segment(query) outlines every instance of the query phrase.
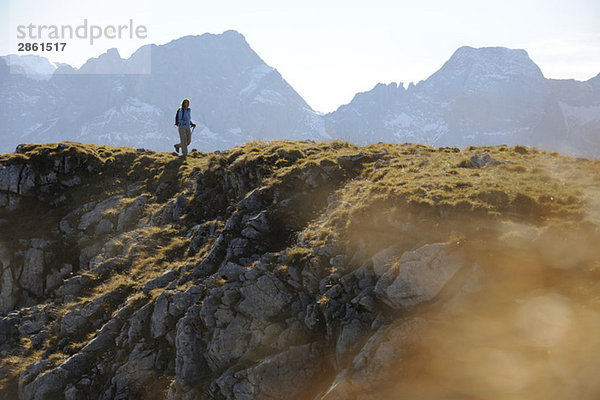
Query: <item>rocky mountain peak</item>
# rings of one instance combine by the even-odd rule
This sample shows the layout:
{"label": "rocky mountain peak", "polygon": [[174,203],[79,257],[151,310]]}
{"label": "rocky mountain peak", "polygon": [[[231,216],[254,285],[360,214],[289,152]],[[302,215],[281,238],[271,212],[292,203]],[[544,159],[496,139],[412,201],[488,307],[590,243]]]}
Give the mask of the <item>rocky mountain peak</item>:
{"label": "rocky mountain peak", "polygon": [[274,67],[267,65],[237,31],[226,31],[221,34],[207,34],[183,37],[162,45],[149,44],[141,47],[127,59],[122,59],[114,49],[89,61],[79,71],[67,66],[60,66],[49,82],[26,79],[0,69],[0,93],[4,100],[0,112],[4,124],[0,128],[0,151],[11,151],[18,143],[72,140],[103,144],[138,146],[142,136],[145,146],[158,150],[170,150],[175,139],[171,114],[184,97],[192,98],[193,117],[199,124],[194,136],[193,146],[205,151],[228,148],[254,139],[340,139],[362,144],[390,141],[467,146],[473,144],[525,144],[587,157],[598,157],[600,145],[596,134],[600,121],[598,76],[585,82],[546,79],[525,51],[496,47],[475,48],[466,46],[459,48],[435,74],[415,85],[379,84],[369,91],[357,94],[350,103],[326,115],[314,111]]}
{"label": "rocky mountain peak", "polygon": [[[4,130],[0,135],[10,137],[3,151],[8,151],[22,141],[37,142],[72,140],[96,143],[137,145],[142,134],[145,146],[155,149],[170,150],[177,137],[171,116],[183,98],[192,98],[193,118],[197,125],[192,146],[205,150],[225,149],[249,140],[282,138],[295,139],[322,139],[331,137],[325,132],[323,118],[316,113],[275,69],[264,62],[250,47],[242,35],[234,31],[227,31],[221,34],[207,34],[183,37],[162,45],[144,45],[126,59],[121,58],[115,48],[89,61],[77,70],[63,66],[46,86],[24,84],[7,75],[8,83],[0,88],[10,106],[3,107],[5,124],[1,129],[8,131],[11,124],[17,125],[17,135],[7,135]],[[35,99],[36,107],[30,109],[26,126],[16,121],[23,121],[20,114],[9,110],[24,109],[23,99]],[[27,125],[36,119],[40,123]],[[24,134],[28,140],[20,139]]]}
{"label": "rocky mountain peak", "polygon": [[85,74],[111,74],[122,73],[124,70],[124,61],[120,56],[117,48],[109,48],[106,52],[95,58],[92,58],[87,61],[78,69],[78,73]]}
{"label": "rocky mountain peak", "polygon": [[441,71],[457,69],[473,69],[476,73],[487,74],[491,77],[496,75],[503,76],[517,76],[544,77],[540,69],[530,58],[527,52],[522,49],[511,49],[503,47],[490,47],[476,48],[464,46],[459,48],[445,64],[441,69]]}
{"label": "rocky mountain peak", "polygon": [[10,54],[5,56],[0,56],[0,57],[11,69],[11,73],[16,73],[25,75],[30,78],[37,80],[48,80],[57,68],[57,64],[50,62],[47,58],[34,54],[20,55]]}
{"label": "rocky mountain peak", "polygon": [[543,75],[540,69],[529,57],[525,50],[503,48],[505,47],[490,47],[476,48],[464,46],[457,50],[443,66],[423,83],[426,87],[435,87],[446,90],[451,89],[453,94],[460,90],[478,91],[485,91],[499,85],[538,84],[543,81]]}

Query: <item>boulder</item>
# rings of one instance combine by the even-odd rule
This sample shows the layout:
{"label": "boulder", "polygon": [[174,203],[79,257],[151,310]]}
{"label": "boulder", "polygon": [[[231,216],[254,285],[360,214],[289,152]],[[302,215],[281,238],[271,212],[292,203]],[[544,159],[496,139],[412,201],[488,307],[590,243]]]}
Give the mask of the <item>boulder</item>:
{"label": "boulder", "polygon": [[63,283],[60,287],[55,290],[55,295],[59,297],[68,296],[77,296],[85,286],[91,282],[90,276],[86,275],[77,275],[63,281]]}
{"label": "boulder", "polygon": [[154,289],[158,288],[162,288],[166,286],[170,283],[177,278],[177,271],[173,270],[170,270],[165,272],[160,276],[151,280],[146,283],[143,289],[144,294],[148,294]]}
{"label": "boulder", "polygon": [[119,214],[118,219],[117,226],[117,230],[120,232],[124,230],[128,226],[137,221],[142,214],[144,209],[144,207],[148,200],[148,196],[139,196]]}
{"label": "boulder", "polygon": [[206,358],[209,368],[213,371],[217,371],[225,367],[233,361],[239,360],[248,349],[250,321],[241,315],[236,315],[226,328],[218,328],[214,329],[212,338],[208,344],[207,349]]}
{"label": "boulder", "polygon": [[23,266],[19,282],[22,288],[28,291],[34,295],[40,297],[43,295],[44,289],[44,275],[45,263],[44,250],[37,248],[30,248],[24,253]]}
{"label": "boulder", "polygon": [[110,210],[116,208],[118,202],[122,199],[122,195],[115,195],[97,204],[91,211],[87,212],[81,216],[77,229],[83,231],[87,230],[91,226],[97,224],[101,221],[105,213]]}
{"label": "boulder", "polygon": [[498,162],[487,153],[479,153],[474,155],[473,155],[470,160],[471,165],[476,168],[480,168],[485,166],[488,165],[493,165]]}
{"label": "boulder", "polygon": [[9,166],[2,165],[0,168],[0,191],[10,192],[22,195],[27,194],[35,184],[35,177],[31,169],[28,165],[7,165]]}
{"label": "boulder", "polygon": [[[267,358],[256,365],[246,370],[247,382],[251,385],[243,385],[248,389],[253,388],[256,393],[254,399],[293,399],[309,389],[326,369],[321,348],[318,344],[314,343],[290,348],[286,351]],[[237,384],[238,390],[241,389],[241,385]]]}
{"label": "boulder", "polygon": [[48,294],[53,290],[60,286],[63,283],[64,279],[72,273],[73,269],[72,265],[68,264],[64,264],[61,268],[51,271],[46,277],[45,293]]}
{"label": "boulder", "polygon": [[0,193],[3,193],[0,197],[0,207],[5,207],[9,211],[14,211],[18,206],[20,202],[18,196],[13,195],[20,193],[20,176],[23,166],[13,165],[9,165],[7,166],[0,166]]}
{"label": "boulder", "polygon": [[381,326],[367,341],[348,367],[342,370],[337,376],[327,391],[316,399],[323,400],[332,400],[370,398],[368,395],[381,390],[381,385],[391,379],[398,379],[402,377],[397,374],[404,370],[396,368],[412,351],[419,342],[419,335],[427,325],[427,321],[420,318],[412,318],[408,319],[400,319],[390,325]]}
{"label": "boulder", "polygon": [[[176,393],[181,386],[190,387],[198,383],[201,379],[209,370],[205,358],[206,349],[201,334],[204,328],[200,317],[201,305],[193,305],[187,311],[185,316],[179,320],[177,324],[176,345],[176,370],[175,379],[171,388],[171,392]],[[168,397],[173,399],[173,394]]]}
{"label": "boulder", "polygon": [[62,319],[60,325],[60,335],[63,337],[67,337],[72,335],[76,333],[80,333],[88,324],[88,319],[84,316],[82,314],[80,310],[73,310],[65,315]]}
{"label": "boulder", "polygon": [[261,276],[255,281],[249,283],[240,289],[243,298],[237,307],[239,311],[252,318],[267,319],[282,312],[284,308],[290,303],[292,298],[285,284],[271,274],[266,274]]}
{"label": "boulder", "polygon": [[373,270],[377,276],[381,276],[388,270],[396,259],[401,255],[399,247],[395,245],[393,245],[382,250],[375,254],[372,258]]}
{"label": "boulder", "polygon": [[157,356],[156,350],[143,343],[137,343],[129,355],[127,362],[120,367],[116,372],[111,382],[114,386],[121,387],[126,386],[131,389],[141,390],[147,385],[151,384],[157,373],[155,369],[155,364]]}
{"label": "boulder", "polygon": [[399,261],[378,280],[375,289],[375,293],[378,298],[394,308],[409,308],[426,301],[433,299],[452,278],[463,265],[463,260],[457,255],[449,251],[444,243],[426,245],[416,250],[405,252]]}
{"label": "boulder", "polygon": [[15,294],[15,282],[11,268],[4,268],[0,273],[0,314],[4,314],[9,312],[13,309],[16,304],[17,300]]}
{"label": "boulder", "polygon": [[17,326],[17,321],[12,318],[7,317],[3,318],[0,318],[0,345],[11,341],[15,339],[19,336],[19,332]]}
{"label": "boulder", "polygon": [[369,330],[369,326],[358,319],[354,319],[343,326],[336,342],[336,357],[339,364],[342,364],[345,359],[355,351],[357,347],[362,343],[363,338]]}
{"label": "boulder", "polygon": [[166,334],[169,314],[168,313],[169,301],[168,297],[167,292],[163,292],[157,297],[155,301],[154,308],[151,319],[151,338],[158,338]]}

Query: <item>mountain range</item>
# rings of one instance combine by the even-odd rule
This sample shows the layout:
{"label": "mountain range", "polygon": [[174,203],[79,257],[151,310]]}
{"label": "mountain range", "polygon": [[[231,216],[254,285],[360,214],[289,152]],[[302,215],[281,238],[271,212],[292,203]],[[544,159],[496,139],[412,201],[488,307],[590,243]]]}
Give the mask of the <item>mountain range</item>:
{"label": "mountain range", "polygon": [[416,142],[436,146],[522,144],[579,156],[596,157],[600,156],[600,75],[586,81],[547,79],[525,51],[498,47],[474,48],[465,46],[458,49],[440,69],[425,80],[405,87],[402,83],[378,84],[370,91],[357,94],[351,102],[328,114],[313,110],[276,69],[266,64],[237,31],[227,31],[223,33],[183,37],[163,45],[145,45],[124,60],[115,48],[88,61],[78,69],[65,64],[56,65],[39,56],[5,56],[0,58],[0,117],[4,123],[0,128],[0,152],[10,152],[20,143],[72,141],[170,151],[177,135],[173,123],[174,113],[183,98],[192,98],[193,121],[198,124],[191,146],[204,151],[228,148],[251,140],[298,139],[324,140],[339,139],[362,145],[379,142]]}

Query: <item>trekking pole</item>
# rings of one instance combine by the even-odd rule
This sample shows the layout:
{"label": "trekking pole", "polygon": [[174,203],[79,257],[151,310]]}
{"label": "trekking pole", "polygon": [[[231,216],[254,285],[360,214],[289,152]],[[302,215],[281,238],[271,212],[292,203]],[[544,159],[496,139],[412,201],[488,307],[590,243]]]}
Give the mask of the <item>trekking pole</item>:
{"label": "trekking pole", "polygon": [[196,126],[192,127],[190,134],[190,143],[187,145],[191,145],[192,137],[193,132],[195,128],[195,127]]}

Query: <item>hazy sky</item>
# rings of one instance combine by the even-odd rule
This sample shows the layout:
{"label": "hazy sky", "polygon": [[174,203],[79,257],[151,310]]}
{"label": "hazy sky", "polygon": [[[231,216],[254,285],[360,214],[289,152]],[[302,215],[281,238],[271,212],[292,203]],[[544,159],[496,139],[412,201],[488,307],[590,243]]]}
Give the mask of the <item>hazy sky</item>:
{"label": "hazy sky", "polygon": [[411,82],[425,79],[434,72],[461,46],[502,46],[525,49],[547,77],[586,80],[600,73],[600,0],[507,0],[499,1],[471,0],[385,0],[356,1],[350,0],[305,0],[301,1],[261,0],[160,1],[156,0],[27,0],[0,0],[0,22],[3,30],[0,42],[0,54],[17,53],[17,25],[81,25],[84,18],[98,26],[126,24],[132,19],[135,25],[146,25],[147,39],[103,39],[91,45],[84,39],[68,40],[66,52],[38,53],[77,67],[87,60],[115,46],[125,59],[141,45],[148,43],[162,44],[188,34],[219,33],[234,28],[244,35],[252,48],[270,65],[276,68],[314,109],[326,112],[350,101],[356,92],[369,90],[378,82]]}

